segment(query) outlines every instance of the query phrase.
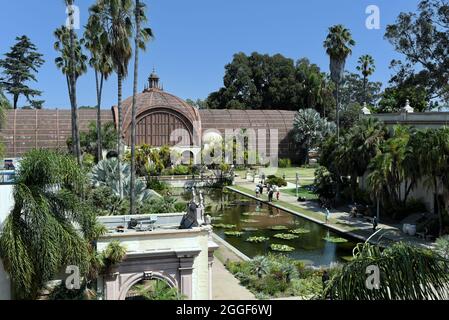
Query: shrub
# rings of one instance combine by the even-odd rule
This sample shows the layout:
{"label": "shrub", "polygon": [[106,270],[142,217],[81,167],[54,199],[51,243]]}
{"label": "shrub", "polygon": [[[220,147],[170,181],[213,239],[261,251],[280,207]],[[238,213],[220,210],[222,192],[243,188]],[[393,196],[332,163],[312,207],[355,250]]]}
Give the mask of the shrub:
{"label": "shrub", "polygon": [[183,202],[176,202],[174,206],[175,207],[175,211],[178,212],[186,212],[187,208],[187,203]]}
{"label": "shrub", "polygon": [[174,167],[174,175],[187,175],[191,173],[191,168],[189,166],[183,165],[178,165]]}
{"label": "shrub", "polygon": [[279,163],[278,164],[279,168],[290,168],[292,164],[290,159],[288,158],[282,158],[284,159],[279,159]]}
{"label": "shrub", "polygon": [[145,214],[166,213],[172,213],[176,212],[175,205],[176,201],[174,198],[168,197],[165,197],[161,198],[155,198],[148,200],[144,202],[139,210],[141,214]]}
{"label": "shrub", "polygon": [[316,187],[316,193],[321,197],[327,199],[331,199],[335,197],[335,193],[336,183],[333,178],[331,173],[324,167],[319,167],[315,172],[315,178],[314,183]]}
{"label": "shrub", "polygon": [[158,192],[167,190],[170,188],[169,184],[156,178],[148,178],[146,182],[146,184],[147,188],[153,190],[158,191]]}
{"label": "shrub", "polygon": [[282,187],[287,186],[287,183],[283,178],[272,175],[271,175],[267,177],[266,183],[271,185],[275,185],[279,187]]}

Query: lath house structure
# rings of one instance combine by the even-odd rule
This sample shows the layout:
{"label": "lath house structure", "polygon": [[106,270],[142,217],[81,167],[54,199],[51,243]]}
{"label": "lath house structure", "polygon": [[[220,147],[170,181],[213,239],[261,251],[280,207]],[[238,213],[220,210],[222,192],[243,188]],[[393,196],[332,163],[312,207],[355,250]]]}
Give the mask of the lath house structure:
{"label": "lath house structure", "polygon": [[[202,139],[207,132],[215,132],[224,136],[226,131],[251,130],[256,133],[259,145],[265,143],[269,155],[269,144],[272,134],[278,148],[279,157],[294,157],[296,153],[293,147],[293,140],[291,136],[295,112],[279,110],[199,110],[190,105],[180,98],[164,91],[159,84],[159,77],[153,72],[144,91],[137,96],[137,131],[136,136],[138,145],[147,144],[156,147],[167,145],[189,148],[200,148]],[[20,157],[26,152],[34,148],[67,148],[66,139],[71,136],[71,110],[44,110],[8,110],[6,116],[6,122],[0,131],[0,139],[4,143],[7,157]],[[125,143],[130,146],[132,97],[123,101],[122,110],[122,130]],[[80,130],[87,130],[89,123],[96,120],[96,110],[86,110],[80,109],[79,114]],[[118,108],[113,106],[112,111],[103,109],[101,117],[104,122],[111,121],[118,123]]]}

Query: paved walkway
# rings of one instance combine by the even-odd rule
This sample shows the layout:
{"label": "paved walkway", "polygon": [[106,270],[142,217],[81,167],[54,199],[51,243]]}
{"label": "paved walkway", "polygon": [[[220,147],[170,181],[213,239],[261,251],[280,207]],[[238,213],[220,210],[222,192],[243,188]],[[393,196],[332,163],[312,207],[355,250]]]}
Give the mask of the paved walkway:
{"label": "paved walkway", "polygon": [[[335,231],[347,234],[360,240],[365,241],[373,235],[372,227],[372,223],[360,218],[351,218],[349,213],[333,210],[331,210],[330,220],[326,225],[325,220],[325,214],[318,204],[310,201],[302,203],[298,202],[296,197],[281,192],[280,202],[275,200],[270,205],[274,206],[317,223]],[[403,241],[427,248],[432,247],[432,243],[421,239],[404,234],[400,229],[401,225],[386,225],[379,222],[378,229],[383,229],[371,239],[371,242],[386,245],[390,242],[394,242]],[[228,188],[256,199],[254,191],[257,184],[240,178],[236,178],[236,186]],[[259,200],[267,203],[267,196],[265,192]]]}
{"label": "paved walkway", "polygon": [[222,262],[215,258],[213,265],[212,272],[212,288],[213,300],[256,300],[255,296],[247,289],[239,284],[239,282],[225,267]]}

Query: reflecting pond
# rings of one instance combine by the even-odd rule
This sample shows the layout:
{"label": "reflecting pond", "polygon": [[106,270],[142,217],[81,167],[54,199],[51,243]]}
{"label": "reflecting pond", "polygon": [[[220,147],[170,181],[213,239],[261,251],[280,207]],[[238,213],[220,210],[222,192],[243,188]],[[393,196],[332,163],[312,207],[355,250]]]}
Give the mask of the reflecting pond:
{"label": "reflecting pond", "polygon": [[[353,239],[335,233],[315,223],[276,208],[260,203],[260,202],[228,190],[221,190],[212,189],[203,190],[204,194],[206,211],[212,218],[215,233],[247,256],[252,257],[270,252],[273,244],[289,246],[292,251],[283,253],[298,260],[302,260],[315,266],[328,265],[333,262],[344,262],[352,256],[352,250],[356,244]],[[252,237],[263,237],[269,239],[258,243],[246,241]],[[191,199],[191,193],[187,192],[177,195],[187,201]],[[253,240],[264,240],[261,238]]]}

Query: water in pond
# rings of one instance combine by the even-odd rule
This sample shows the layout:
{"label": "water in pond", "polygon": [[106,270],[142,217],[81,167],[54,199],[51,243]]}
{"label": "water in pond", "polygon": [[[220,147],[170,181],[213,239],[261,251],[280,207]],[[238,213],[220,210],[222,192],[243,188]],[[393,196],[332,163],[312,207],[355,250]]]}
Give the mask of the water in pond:
{"label": "water in pond", "polygon": [[[265,254],[271,251],[270,245],[275,244],[286,245],[294,248],[293,251],[283,253],[293,258],[305,261],[315,266],[328,265],[333,262],[345,262],[352,254],[352,250],[356,244],[352,239],[329,231],[320,225],[289,213],[272,207],[231,191],[213,190],[205,190],[205,199],[206,213],[212,217],[214,226],[214,232],[247,256],[252,257]],[[260,243],[254,243],[246,241],[249,237],[265,237],[270,239]],[[328,237],[345,238],[348,242],[338,243],[330,242],[322,239]],[[276,234],[290,234],[298,237],[290,240],[279,239],[275,237]],[[229,231],[238,231],[242,232],[241,236],[235,236],[225,235]],[[191,193],[185,193],[179,196],[186,200],[191,200]],[[284,226],[285,230],[272,230],[272,227]],[[299,230],[300,234],[294,234],[291,230]]]}

